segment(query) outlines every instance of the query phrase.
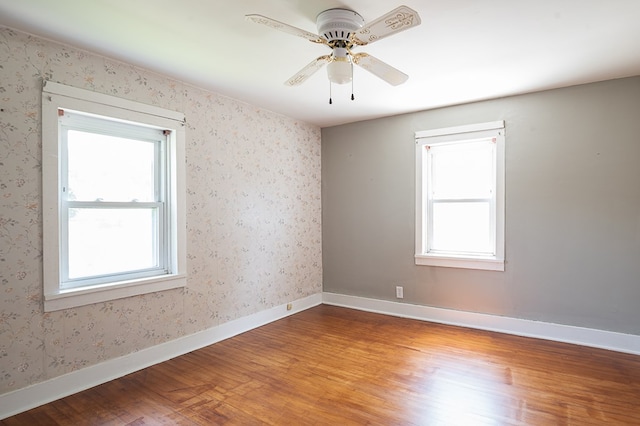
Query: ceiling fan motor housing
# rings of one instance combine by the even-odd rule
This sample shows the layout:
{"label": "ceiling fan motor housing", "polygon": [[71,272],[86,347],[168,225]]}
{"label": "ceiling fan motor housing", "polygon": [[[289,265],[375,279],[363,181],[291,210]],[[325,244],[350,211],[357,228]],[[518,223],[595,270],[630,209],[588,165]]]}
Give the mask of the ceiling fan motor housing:
{"label": "ceiling fan motor housing", "polygon": [[364,19],[356,12],[346,9],[335,8],[337,9],[330,9],[320,13],[317,17],[316,23],[318,30],[318,34],[323,37],[331,44],[340,41],[350,42],[352,34],[364,26]]}

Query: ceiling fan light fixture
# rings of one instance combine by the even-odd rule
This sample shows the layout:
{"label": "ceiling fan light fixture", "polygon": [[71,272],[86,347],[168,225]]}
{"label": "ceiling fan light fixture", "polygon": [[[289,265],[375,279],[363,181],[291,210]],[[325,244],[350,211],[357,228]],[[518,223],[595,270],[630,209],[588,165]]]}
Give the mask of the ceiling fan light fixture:
{"label": "ceiling fan light fixture", "polygon": [[341,48],[335,48],[331,62],[327,66],[327,72],[328,78],[332,83],[339,84],[345,84],[352,81],[353,73],[352,63],[349,55],[347,49]]}

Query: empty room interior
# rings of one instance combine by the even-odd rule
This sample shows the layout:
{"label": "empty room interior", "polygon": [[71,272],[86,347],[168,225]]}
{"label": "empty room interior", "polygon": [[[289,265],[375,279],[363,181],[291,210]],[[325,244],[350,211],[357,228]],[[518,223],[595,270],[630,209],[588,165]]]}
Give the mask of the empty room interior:
{"label": "empty room interior", "polygon": [[369,2],[362,0],[265,1],[92,1],[0,0],[0,424],[330,424],[477,425],[640,424],[640,25],[638,0],[583,1],[419,0]]}

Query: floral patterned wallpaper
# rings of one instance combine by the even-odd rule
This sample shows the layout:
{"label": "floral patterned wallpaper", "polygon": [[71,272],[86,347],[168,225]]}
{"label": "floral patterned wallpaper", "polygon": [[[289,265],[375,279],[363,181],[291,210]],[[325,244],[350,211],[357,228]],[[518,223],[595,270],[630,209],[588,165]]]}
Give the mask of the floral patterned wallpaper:
{"label": "floral patterned wallpaper", "polygon": [[[321,236],[320,128],[313,126],[116,61],[5,28],[0,28],[0,394],[212,327],[234,319],[321,292],[322,285]],[[40,96],[43,79],[184,112],[187,120],[187,167],[188,287],[167,291],[49,313],[43,313],[42,286],[42,249]]]}

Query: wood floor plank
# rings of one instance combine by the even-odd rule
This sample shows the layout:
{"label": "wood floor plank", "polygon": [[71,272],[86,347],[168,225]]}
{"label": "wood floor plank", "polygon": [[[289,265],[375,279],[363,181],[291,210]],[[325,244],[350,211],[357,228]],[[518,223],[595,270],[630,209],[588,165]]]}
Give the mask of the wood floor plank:
{"label": "wood floor plank", "polygon": [[216,344],[1,421],[0,425],[44,424],[57,425],[142,425],[159,424],[206,425],[517,425],[640,425],[640,357],[598,349],[411,320],[329,306],[321,305]]}

